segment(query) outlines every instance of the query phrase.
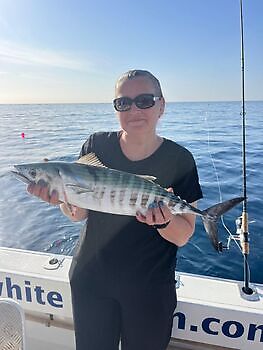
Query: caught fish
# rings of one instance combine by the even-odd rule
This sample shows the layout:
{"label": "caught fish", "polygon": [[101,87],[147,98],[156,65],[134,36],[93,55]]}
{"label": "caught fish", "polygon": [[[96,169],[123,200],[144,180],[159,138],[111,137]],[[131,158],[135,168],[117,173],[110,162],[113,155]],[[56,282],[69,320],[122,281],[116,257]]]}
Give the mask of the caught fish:
{"label": "caught fish", "polygon": [[156,183],[154,176],[138,175],[108,168],[99,161],[95,154],[91,153],[84,156],[74,163],[58,162],[47,162],[27,164],[15,165],[15,171],[12,171],[18,179],[26,183],[37,183],[41,180],[45,182],[49,187],[50,194],[55,189],[58,193],[59,199],[65,203],[79,207],[102,212],[123,215],[135,216],[137,211],[145,214],[149,207],[154,202],[162,201],[168,207],[173,214],[177,214],[190,213],[201,217],[206,231],[215,249],[219,251],[217,220],[223,214],[239,203],[243,201],[244,197],[238,197],[215,205],[205,210],[201,210],[192,206],[184,200],[165,189]]}

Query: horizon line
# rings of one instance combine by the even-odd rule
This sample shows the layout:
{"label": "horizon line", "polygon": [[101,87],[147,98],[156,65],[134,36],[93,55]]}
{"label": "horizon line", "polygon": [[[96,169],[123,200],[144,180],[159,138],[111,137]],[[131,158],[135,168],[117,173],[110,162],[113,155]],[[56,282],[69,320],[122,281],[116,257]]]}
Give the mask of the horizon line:
{"label": "horizon line", "polygon": [[[66,104],[71,105],[84,104],[112,104],[112,102],[25,102],[3,103],[0,102],[0,106],[5,105],[64,105]],[[166,101],[166,103],[209,103],[228,102],[243,102],[240,100],[179,100],[177,101]],[[260,99],[248,99],[244,101],[247,102],[263,102],[263,99],[259,100]]]}

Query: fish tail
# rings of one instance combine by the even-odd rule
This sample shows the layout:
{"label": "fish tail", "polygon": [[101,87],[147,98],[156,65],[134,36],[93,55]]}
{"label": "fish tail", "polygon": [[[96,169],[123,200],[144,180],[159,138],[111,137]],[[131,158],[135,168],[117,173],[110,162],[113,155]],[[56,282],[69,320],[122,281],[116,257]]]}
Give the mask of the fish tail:
{"label": "fish tail", "polygon": [[238,204],[244,200],[244,197],[237,197],[217,204],[203,211],[202,219],[206,231],[214,248],[218,251],[221,251],[220,245],[218,239],[218,232],[217,221],[221,215],[222,215]]}

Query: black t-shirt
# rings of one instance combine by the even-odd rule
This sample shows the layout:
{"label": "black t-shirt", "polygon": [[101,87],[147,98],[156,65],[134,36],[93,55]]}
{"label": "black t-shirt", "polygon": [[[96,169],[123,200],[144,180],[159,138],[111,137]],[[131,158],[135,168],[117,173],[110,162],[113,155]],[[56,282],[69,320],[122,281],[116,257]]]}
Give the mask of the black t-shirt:
{"label": "black t-shirt", "polygon": [[[148,285],[159,283],[168,283],[174,280],[174,272],[176,260],[177,246],[161,237],[157,230],[145,224],[138,222],[135,217],[117,215],[92,211],[89,211],[88,223],[86,233],[83,237],[75,259],[78,265],[76,270],[87,278],[93,278],[95,274],[103,275],[108,281],[116,281],[127,284],[138,283]],[[104,165],[108,167],[132,173],[144,175],[151,175],[156,177],[156,182],[165,188],[172,187],[175,194],[190,203],[202,198],[202,192],[199,183],[195,162],[190,152],[185,148],[170,140],[166,139],[156,151],[146,159],[135,161],[129,160],[122,152],[119,141],[120,132],[100,132],[90,136],[81,148],[80,157],[91,152],[95,153]]]}

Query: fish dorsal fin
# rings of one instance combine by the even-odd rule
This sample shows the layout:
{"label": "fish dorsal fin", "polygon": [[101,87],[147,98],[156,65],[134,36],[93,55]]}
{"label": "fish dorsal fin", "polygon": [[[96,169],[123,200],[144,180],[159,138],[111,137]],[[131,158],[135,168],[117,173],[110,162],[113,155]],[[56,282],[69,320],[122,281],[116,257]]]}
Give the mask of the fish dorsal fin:
{"label": "fish dorsal fin", "polygon": [[[88,153],[77,160],[76,163],[88,165],[107,168],[98,158],[95,153]],[[156,177],[148,175],[142,175],[136,174],[136,176],[140,177],[148,181],[154,182],[156,179]]]}
{"label": "fish dorsal fin", "polygon": [[148,175],[136,175],[146,180],[153,182],[156,180],[156,177]]}
{"label": "fish dorsal fin", "polygon": [[88,153],[77,160],[76,163],[78,163],[88,165],[100,167],[106,167],[97,157],[94,153]]}

